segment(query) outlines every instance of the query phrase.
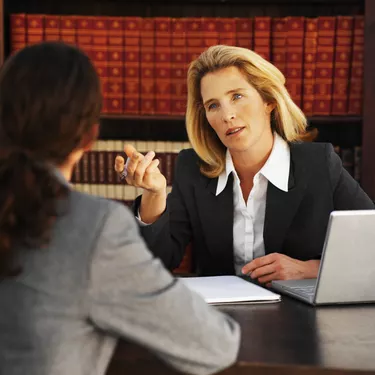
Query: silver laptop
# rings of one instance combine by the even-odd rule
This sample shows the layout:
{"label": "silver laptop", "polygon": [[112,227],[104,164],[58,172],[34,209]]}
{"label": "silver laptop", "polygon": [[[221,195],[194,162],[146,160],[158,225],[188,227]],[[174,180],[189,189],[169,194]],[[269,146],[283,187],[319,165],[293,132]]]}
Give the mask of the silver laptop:
{"label": "silver laptop", "polygon": [[277,291],[291,296],[313,305],[361,303],[375,302],[375,210],[359,210],[355,211],[335,211],[330,214],[318,276],[316,279],[277,281],[272,281],[272,288]]}

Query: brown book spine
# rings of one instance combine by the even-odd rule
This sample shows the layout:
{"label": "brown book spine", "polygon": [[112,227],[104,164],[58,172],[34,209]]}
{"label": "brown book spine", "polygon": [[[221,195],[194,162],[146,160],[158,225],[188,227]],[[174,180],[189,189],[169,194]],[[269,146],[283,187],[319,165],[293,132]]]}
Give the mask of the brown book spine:
{"label": "brown book spine", "polygon": [[185,114],[186,110],[187,94],[187,88],[186,79],[187,75],[186,52],[186,19],[182,18],[174,18],[172,21],[172,33],[173,37],[171,41],[171,113],[176,114]]}
{"label": "brown book spine", "polygon": [[208,48],[208,47],[220,44],[220,18],[216,18],[209,17],[205,18],[202,18],[203,40],[203,46],[204,48]]}
{"label": "brown book spine", "polygon": [[353,34],[353,17],[349,16],[338,16],[337,19],[336,38],[334,63],[333,86],[333,97],[331,114],[338,115],[342,115],[347,114],[348,110],[349,84],[349,78],[350,62]]}
{"label": "brown book spine", "polygon": [[265,59],[269,61],[271,60],[271,17],[266,16],[264,17],[254,17],[254,51],[260,55]]}
{"label": "brown book spine", "polygon": [[235,46],[236,44],[236,22],[234,18],[219,18],[220,42],[219,40],[220,44],[224,45]]}
{"label": "brown book spine", "polygon": [[83,164],[82,157],[76,165],[75,165],[72,176],[72,183],[81,183],[82,181],[82,162]]}
{"label": "brown book spine", "polygon": [[286,86],[293,100],[297,106],[301,107],[302,99],[302,80],[303,74],[302,70],[303,66],[303,57],[304,35],[304,27],[305,21],[304,17],[287,17],[286,21],[287,35],[287,42],[286,46],[287,50],[286,55]]}
{"label": "brown book spine", "polygon": [[155,48],[155,24],[153,18],[143,18],[142,20],[140,40],[141,46],[141,54],[142,58],[140,64],[140,85],[141,89],[140,104],[140,112],[143,114],[155,114]]}
{"label": "brown book spine", "polygon": [[95,67],[100,78],[101,83],[102,87],[103,103],[102,110],[103,113],[108,113],[108,21],[106,17],[94,17],[92,24],[93,27],[92,32],[93,37],[92,40],[92,57],[93,63]]}
{"label": "brown book spine", "polygon": [[314,115],[329,115],[331,111],[332,94],[333,76],[334,46],[336,18],[334,17],[329,16],[325,17],[318,17],[318,39],[317,46],[316,69],[315,89],[314,106],[313,111]]}
{"label": "brown book spine", "polygon": [[90,157],[88,152],[85,152],[82,157],[81,159],[82,161],[82,170],[81,168],[82,174],[81,179],[81,183],[88,184],[90,183]]}
{"label": "brown book spine", "polygon": [[124,50],[123,46],[124,40],[124,27],[123,18],[119,17],[108,17],[107,21],[108,23],[108,85],[106,89],[107,95],[107,102],[106,106],[109,113],[123,113],[124,111],[123,101],[124,81]]}
{"label": "brown book spine", "polygon": [[317,18],[310,18],[306,20],[305,24],[304,57],[303,75],[302,104],[302,108],[306,116],[312,116],[313,112],[315,85],[316,58],[317,50]]}
{"label": "brown book spine", "polygon": [[23,48],[27,45],[26,33],[27,31],[26,14],[10,14],[10,50],[12,54],[19,50]]}
{"label": "brown book spine", "polygon": [[107,177],[106,158],[106,141],[101,140],[97,140],[97,152],[98,172],[98,184],[103,185],[105,185],[107,181]]}
{"label": "brown book spine", "polygon": [[277,17],[272,19],[272,32],[271,37],[272,41],[271,54],[271,59],[273,64],[285,75],[286,73],[286,38],[287,34],[286,25],[286,19]]}
{"label": "brown book spine", "polygon": [[47,41],[59,41],[60,39],[60,16],[58,15],[45,15],[45,31],[44,40]]}
{"label": "brown book spine", "polygon": [[27,45],[31,45],[42,42],[44,39],[44,15],[34,14],[27,14],[26,18],[27,20]]}
{"label": "brown book spine", "polygon": [[171,114],[171,18],[167,17],[155,17],[155,59],[156,105],[156,114]]}
{"label": "brown book spine", "polygon": [[239,47],[250,49],[253,49],[253,44],[254,46],[253,39],[254,35],[253,30],[253,19],[251,18],[235,18],[236,26],[236,37],[237,41],[236,42]]}
{"label": "brown book spine", "polygon": [[139,17],[134,17],[130,16],[124,18],[124,46],[125,50],[124,57],[124,63],[125,67],[124,72],[124,112],[130,114],[139,114],[140,110],[140,34],[142,19]]}
{"label": "brown book spine", "polygon": [[97,146],[97,142],[92,149],[88,152],[89,156],[89,171],[90,169],[89,176],[89,183],[94,185],[98,184],[99,175],[98,164]]}
{"label": "brown book spine", "polygon": [[355,16],[354,21],[354,30],[352,58],[351,63],[350,81],[349,96],[349,105],[348,112],[349,114],[358,115],[362,114],[363,84],[363,76],[364,32],[364,16]]}
{"label": "brown book spine", "polygon": [[115,141],[111,140],[107,140],[105,146],[105,151],[106,171],[107,171],[106,176],[106,183],[109,185],[114,185],[116,180],[116,173],[114,169],[116,153],[115,148]]}
{"label": "brown book spine", "polygon": [[63,15],[65,16],[60,16],[60,40],[68,44],[75,45],[77,44],[76,33],[76,17],[71,15],[67,16]]}

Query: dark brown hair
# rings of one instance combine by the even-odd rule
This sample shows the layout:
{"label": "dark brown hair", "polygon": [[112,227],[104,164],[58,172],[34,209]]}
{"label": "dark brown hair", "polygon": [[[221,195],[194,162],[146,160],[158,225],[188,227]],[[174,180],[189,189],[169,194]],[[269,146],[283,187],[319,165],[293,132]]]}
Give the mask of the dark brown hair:
{"label": "dark brown hair", "polygon": [[15,272],[12,262],[14,251],[19,246],[42,246],[48,243],[52,226],[57,213],[57,200],[66,197],[69,191],[69,187],[56,177],[53,167],[63,165],[73,151],[78,148],[92,131],[94,125],[99,123],[101,103],[100,81],[92,64],[87,56],[77,48],[57,42],[52,43],[43,43],[27,47],[18,52],[7,60],[0,71],[0,277],[8,276]]}

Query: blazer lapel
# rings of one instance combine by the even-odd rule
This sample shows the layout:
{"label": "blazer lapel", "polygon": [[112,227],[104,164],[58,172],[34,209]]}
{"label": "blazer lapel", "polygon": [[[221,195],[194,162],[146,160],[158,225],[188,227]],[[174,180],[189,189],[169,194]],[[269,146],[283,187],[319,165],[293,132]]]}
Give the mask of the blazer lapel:
{"label": "blazer lapel", "polygon": [[285,238],[286,233],[296,213],[305,192],[308,180],[308,171],[306,161],[296,155],[293,145],[291,145],[291,160],[289,177],[288,192],[282,191],[269,182],[267,191],[266,206],[264,229],[264,241],[266,254],[274,252],[280,252]]}
{"label": "blazer lapel", "polygon": [[213,179],[208,179],[208,182],[204,188],[196,186],[196,197],[198,205],[199,216],[201,221],[206,242],[211,258],[215,260],[215,266],[212,266],[223,274],[234,274],[233,241],[233,177],[231,174],[228,178],[227,184],[223,192],[216,196],[217,178]]}

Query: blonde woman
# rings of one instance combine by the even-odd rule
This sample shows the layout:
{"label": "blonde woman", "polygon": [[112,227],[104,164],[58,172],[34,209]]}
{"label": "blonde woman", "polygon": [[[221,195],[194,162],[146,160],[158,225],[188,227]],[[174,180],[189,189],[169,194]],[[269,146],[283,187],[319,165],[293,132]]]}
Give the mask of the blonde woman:
{"label": "blonde woman", "polygon": [[[252,51],[236,47],[219,45],[211,47],[190,64],[188,75],[188,98],[186,120],[187,131],[193,149],[182,151],[178,157],[172,192],[166,200],[166,179],[159,171],[153,151],[144,156],[129,145],[124,148],[128,158],[126,170],[128,183],[145,189],[144,194],[135,201],[134,211],[140,222],[142,234],[152,251],[170,268],[178,266],[188,243],[192,241],[196,272],[201,275],[249,274],[260,282],[267,284],[276,279],[316,278],[330,211],[352,209],[373,209],[374,205],[358,184],[345,170],[330,144],[303,142],[307,135],[305,116],[291,99],[285,87],[285,78],[277,68]],[[124,160],[118,156],[115,167],[118,172],[124,171]]]}

